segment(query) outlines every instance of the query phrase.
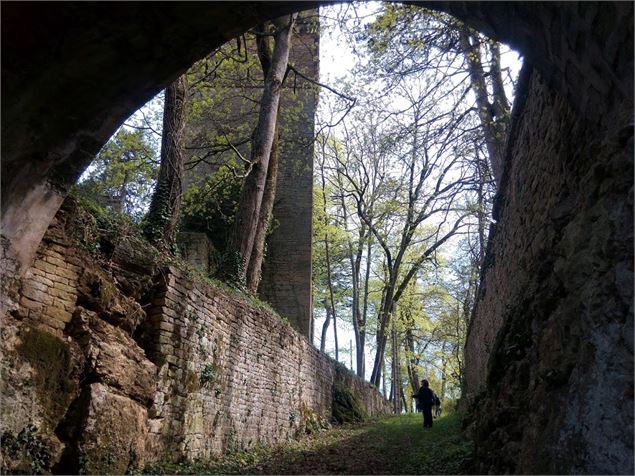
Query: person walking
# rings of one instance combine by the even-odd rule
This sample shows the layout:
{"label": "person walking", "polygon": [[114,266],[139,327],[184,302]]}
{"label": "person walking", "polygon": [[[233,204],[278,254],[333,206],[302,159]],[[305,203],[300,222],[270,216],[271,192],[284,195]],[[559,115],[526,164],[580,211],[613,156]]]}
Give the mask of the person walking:
{"label": "person walking", "polygon": [[424,428],[428,427],[431,428],[433,424],[432,408],[435,403],[434,393],[429,387],[429,383],[427,379],[422,379],[422,385],[418,391],[414,396],[418,400],[418,405],[421,409],[423,413],[423,424]]}
{"label": "person walking", "polygon": [[441,415],[441,402],[438,396],[439,395],[434,394],[435,404],[434,402],[435,410],[435,418],[439,418]]}

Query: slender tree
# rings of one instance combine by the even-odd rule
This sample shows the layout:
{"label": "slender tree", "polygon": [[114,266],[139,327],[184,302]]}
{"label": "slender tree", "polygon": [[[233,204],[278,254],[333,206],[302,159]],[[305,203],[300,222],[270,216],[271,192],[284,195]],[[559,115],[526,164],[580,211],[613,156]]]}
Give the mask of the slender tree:
{"label": "slender tree", "polygon": [[161,157],[159,175],[144,226],[144,231],[147,237],[159,247],[167,251],[172,249],[175,242],[177,227],[180,218],[180,214],[184,167],[183,142],[184,131],[186,120],[187,76],[182,75],[166,88],[163,121],[163,130],[161,148]]}
{"label": "slender tree", "polygon": [[[279,155],[279,122],[276,118],[276,124],[268,163],[266,180],[252,249],[247,270],[247,289],[255,294],[261,279],[261,270],[264,257],[265,243],[268,229],[271,221],[277,186]],[[273,60],[273,39],[267,32],[267,25],[263,24],[258,29],[261,33],[257,34],[257,47],[258,55],[264,78],[268,77]],[[275,116],[280,117],[280,104]],[[258,133],[258,125],[254,133],[255,138]],[[256,146],[254,139],[252,147]]]}
{"label": "slender tree", "polygon": [[245,285],[249,264],[252,254],[259,221],[261,217],[261,209],[267,178],[270,157],[275,135],[280,97],[282,85],[287,68],[291,41],[291,35],[296,14],[272,20],[274,44],[270,66],[264,84],[257,127],[253,138],[250,162],[250,169],[245,181],[233,229],[228,242],[223,272],[223,276],[237,283]]}

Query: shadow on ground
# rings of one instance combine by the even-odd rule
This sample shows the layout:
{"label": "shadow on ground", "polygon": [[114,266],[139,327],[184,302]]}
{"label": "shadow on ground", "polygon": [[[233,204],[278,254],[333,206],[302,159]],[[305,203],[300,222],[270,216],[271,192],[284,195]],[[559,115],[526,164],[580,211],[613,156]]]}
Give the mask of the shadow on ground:
{"label": "shadow on ground", "polygon": [[147,469],[151,472],[165,474],[465,474],[472,452],[472,446],[461,433],[459,416],[455,414],[436,419],[432,429],[423,429],[421,414],[405,414],[361,425],[339,427],[308,436],[273,449],[263,448],[235,452],[214,462]]}

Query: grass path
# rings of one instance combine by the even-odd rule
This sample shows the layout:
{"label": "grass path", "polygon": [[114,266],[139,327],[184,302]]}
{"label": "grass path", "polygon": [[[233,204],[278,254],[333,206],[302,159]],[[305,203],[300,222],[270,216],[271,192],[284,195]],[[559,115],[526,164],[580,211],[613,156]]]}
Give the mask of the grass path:
{"label": "grass path", "polygon": [[471,445],[461,436],[459,416],[455,414],[435,419],[433,429],[423,429],[421,414],[406,414],[363,425],[338,427],[271,449],[261,448],[248,451],[235,452],[214,462],[204,465],[173,466],[160,468],[160,473],[183,474],[385,474],[460,474],[464,463],[471,453]]}

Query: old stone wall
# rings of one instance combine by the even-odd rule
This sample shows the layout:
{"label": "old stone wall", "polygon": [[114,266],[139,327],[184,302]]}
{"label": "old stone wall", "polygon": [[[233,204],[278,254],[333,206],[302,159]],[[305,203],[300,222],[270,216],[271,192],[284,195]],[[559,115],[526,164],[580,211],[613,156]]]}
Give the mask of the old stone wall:
{"label": "old stone wall", "polygon": [[2,435],[2,465],[5,470],[30,473],[47,470],[69,474],[124,473],[156,461],[203,458],[233,448],[246,448],[258,443],[273,444],[327,426],[332,418],[334,397],[344,392],[365,417],[391,412],[388,404],[375,389],[317,350],[285,321],[259,303],[209,284],[198,275],[172,267],[164,268],[150,247],[132,236],[91,236],[91,216],[68,200],[47,232],[36,259],[18,293],[20,307],[8,316],[2,332],[0,431]]}
{"label": "old stone wall", "polygon": [[[581,120],[561,95],[548,88],[542,78],[528,66],[523,72],[508,147],[508,160],[498,198],[482,282],[466,345],[466,374],[468,395],[473,399],[472,411],[479,472],[558,474],[571,472],[605,474],[633,472],[633,154],[632,123],[616,123],[607,131],[597,127],[592,118]],[[622,105],[623,111],[613,111],[615,117],[626,117],[633,103]]]}
{"label": "old stone wall", "polygon": [[164,278],[164,284],[152,302],[148,323],[151,335],[147,345],[150,357],[159,367],[159,384],[153,408],[153,431],[157,439],[157,448],[176,459],[183,455],[195,459],[221,453],[230,447],[248,447],[258,443],[273,444],[287,439],[330,420],[333,385],[338,382],[346,386],[362,403],[371,416],[389,411],[384,400],[370,385],[355,378],[348,372],[337,372],[335,363],[317,350],[289,324],[268,310],[259,308],[241,298],[189,278],[176,268],[170,268]]}

